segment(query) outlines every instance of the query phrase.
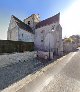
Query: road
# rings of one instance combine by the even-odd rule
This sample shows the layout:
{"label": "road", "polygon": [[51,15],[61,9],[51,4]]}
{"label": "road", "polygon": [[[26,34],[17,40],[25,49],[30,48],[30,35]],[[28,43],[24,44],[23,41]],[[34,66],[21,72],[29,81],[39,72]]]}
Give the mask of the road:
{"label": "road", "polygon": [[[28,83],[24,84],[25,85],[20,87],[22,88],[20,88],[15,91],[9,91],[12,92],[80,92],[80,51],[75,51],[77,52],[72,52],[69,54],[65,56],[60,59],[59,59],[53,63],[47,66],[41,70],[42,73],[34,79]],[[8,91],[2,91],[5,92],[10,92]]]}
{"label": "road", "polygon": [[[54,76],[53,77],[53,78],[47,86],[45,86],[41,92],[80,92],[80,52],[74,52],[72,56],[70,56],[67,60],[70,58],[70,59],[65,66],[61,69],[59,73],[58,73]],[[66,60],[65,61],[66,63]]]}

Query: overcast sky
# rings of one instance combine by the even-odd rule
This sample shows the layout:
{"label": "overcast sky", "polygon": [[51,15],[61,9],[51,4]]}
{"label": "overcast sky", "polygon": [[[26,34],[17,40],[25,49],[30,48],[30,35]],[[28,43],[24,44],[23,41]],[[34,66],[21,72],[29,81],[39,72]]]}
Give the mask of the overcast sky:
{"label": "overcast sky", "polygon": [[0,39],[7,39],[7,32],[11,16],[11,15],[15,15],[17,17],[21,20],[22,20],[34,13],[35,14],[40,14],[41,20],[45,19],[54,15],[58,13],[59,12],[61,13],[60,18],[60,22],[62,26],[63,30],[62,29],[63,33],[63,37],[67,36],[65,37],[67,37],[73,34],[79,34],[80,36],[80,22],[79,24],[80,20],[80,0],[0,0]]}

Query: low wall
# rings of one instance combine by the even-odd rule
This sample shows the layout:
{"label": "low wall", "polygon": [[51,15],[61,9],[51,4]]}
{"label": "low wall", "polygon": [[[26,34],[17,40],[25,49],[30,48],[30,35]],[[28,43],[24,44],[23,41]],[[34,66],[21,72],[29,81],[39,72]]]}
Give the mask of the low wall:
{"label": "low wall", "polygon": [[[49,58],[49,52],[39,51],[37,51],[37,53],[38,57],[42,58],[47,59]],[[53,59],[53,52],[50,52],[50,60],[51,59]]]}
{"label": "low wall", "polygon": [[34,43],[32,42],[26,42],[16,41],[4,40],[0,40],[0,53],[7,53],[20,52],[29,51],[33,51],[34,49]]}
{"label": "low wall", "polygon": [[68,53],[76,50],[77,49],[77,45],[78,44],[74,43],[67,42],[63,44],[63,49],[64,53]]}

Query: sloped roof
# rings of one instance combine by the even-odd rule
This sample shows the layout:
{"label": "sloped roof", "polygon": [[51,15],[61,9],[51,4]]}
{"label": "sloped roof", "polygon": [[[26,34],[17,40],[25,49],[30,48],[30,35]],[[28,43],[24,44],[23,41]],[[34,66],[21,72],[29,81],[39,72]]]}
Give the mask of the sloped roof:
{"label": "sloped roof", "polygon": [[60,13],[57,14],[51,17],[40,22],[36,25],[36,29],[41,27],[44,26],[49,25],[53,23],[60,21],[59,20]]}
{"label": "sloped roof", "polygon": [[15,20],[15,21],[19,27],[20,28],[29,32],[33,33],[33,32],[31,27],[20,20],[13,15],[12,15]]}

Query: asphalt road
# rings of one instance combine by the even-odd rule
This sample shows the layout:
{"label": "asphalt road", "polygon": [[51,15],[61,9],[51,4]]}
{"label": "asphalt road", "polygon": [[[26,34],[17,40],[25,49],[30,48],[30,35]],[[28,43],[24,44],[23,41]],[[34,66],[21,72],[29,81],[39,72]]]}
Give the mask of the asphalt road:
{"label": "asphalt road", "polygon": [[63,67],[59,73],[55,75],[48,85],[44,87],[42,91],[40,92],[80,92],[80,51],[72,53],[73,54],[71,57],[71,54],[69,58],[65,60],[63,59],[65,61],[64,64],[66,61],[67,60],[70,58],[70,59],[67,64]]}
{"label": "asphalt road", "polygon": [[53,62],[55,63],[48,66],[50,67],[44,68],[42,71],[44,72],[39,76],[37,77],[29,83],[24,86],[19,90],[15,92],[80,92],[80,51],[76,51],[78,52],[72,52],[69,54],[58,60],[56,61],[58,62]]}

